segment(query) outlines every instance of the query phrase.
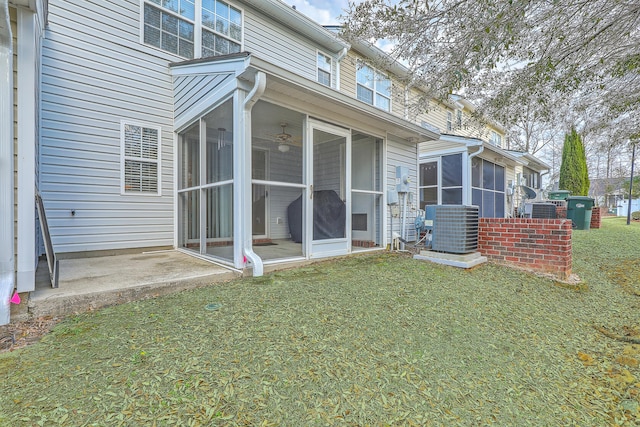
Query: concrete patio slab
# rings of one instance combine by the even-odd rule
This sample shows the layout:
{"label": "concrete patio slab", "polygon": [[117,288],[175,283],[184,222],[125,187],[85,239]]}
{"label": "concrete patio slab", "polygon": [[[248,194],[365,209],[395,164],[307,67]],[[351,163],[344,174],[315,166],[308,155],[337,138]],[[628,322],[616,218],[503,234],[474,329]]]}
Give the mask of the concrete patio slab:
{"label": "concrete patio slab", "polygon": [[79,313],[130,301],[143,299],[227,281],[241,276],[241,273],[175,250],[169,250],[134,254],[60,260],[59,288],[51,288],[45,260],[38,267],[36,290],[29,294],[27,317],[62,316]]}
{"label": "concrete patio slab", "polygon": [[455,254],[436,252],[435,251],[423,250],[418,254],[414,255],[414,259],[430,261],[436,263],[462,268],[468,269],[483,263],[487,262],[487,257],[481,255],[480,252],[476,252],[468,254]]}

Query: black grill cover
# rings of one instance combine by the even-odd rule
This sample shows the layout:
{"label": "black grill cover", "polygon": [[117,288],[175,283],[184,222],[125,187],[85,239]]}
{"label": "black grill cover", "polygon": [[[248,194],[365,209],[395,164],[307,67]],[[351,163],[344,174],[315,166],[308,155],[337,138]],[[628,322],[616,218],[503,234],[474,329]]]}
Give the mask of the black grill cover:
{"label": "black grill cover", "polygon": [[[314,208],[313,219],[314,223],[313,240],[319,240],[334,238],[345,238],[346,206],[334,190],[320,190],[314,192]],[[302,243],[302,196],[300,196],[288,206],[287,211],[289,228],[292,240],[297,243]]]}

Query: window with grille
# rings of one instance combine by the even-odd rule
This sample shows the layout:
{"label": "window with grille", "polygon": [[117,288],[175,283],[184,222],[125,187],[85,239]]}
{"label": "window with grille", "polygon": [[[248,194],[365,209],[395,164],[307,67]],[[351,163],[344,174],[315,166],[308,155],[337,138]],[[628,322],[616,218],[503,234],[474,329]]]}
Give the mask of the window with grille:
{"label": "window with grille", "polygon": [[160,195],[160,128],[154,127],[147,127],[135,124],[122,122],[121,129],[121,145],[122,153],[121,172],[122,194],[137,193]]}
{"label": "window with grille", "polygon": [[491,130],[490,143],[498,147],[502,147],[502,136],[496,132]]}
{"label": "window with grille", "polygon": [[203,0],[199,2],[192,0],[144,0],[143,39],[145,43],[189,59],[196,57],[208,57],[241,52],[243,32],[243,18],[240,10],[221,0]]}
{"label": "window with grille", "polygon": [[331,86],[331,58],[328,56],[318,51],[317,58],[317,81],[322,84],[326,86]]}
{"label": "window with grille", "polygon": [[391,82],[387,76],[358,60],[357,67],[357,99],[364,102],[375,106],[386,111],[391,111]]}

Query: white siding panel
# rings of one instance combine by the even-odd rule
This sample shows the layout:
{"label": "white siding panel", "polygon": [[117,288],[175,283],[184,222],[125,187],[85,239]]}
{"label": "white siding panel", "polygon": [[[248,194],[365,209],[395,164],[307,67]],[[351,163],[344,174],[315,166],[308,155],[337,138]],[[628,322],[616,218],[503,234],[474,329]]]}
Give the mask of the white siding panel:
{"label": "white siding panel", "polygon": [[[40,156],[40,187],[47,211],[54,247],[59,252],[70,252],[173,245],[173,86],[167,63],[180,59],[143,45],[139,41],[140,2],[136,0],[109,2],[90,0],[49,0],[49,25],[43,48],[42,91],[42,126]],[[161,127],[161,182],[162,196],[120,194],[120,120]]]}
{"label": "white siding panel", "polygon": [[245,9],[245,50],[265,59],[270,59],[283,68],[312,80],[316,81],[316,52],[317,46],[297,35],[288,29],[276,24],[266,17],[256,14],[250,9]]}
{"label": "white siding panel", "polygon": [[423,143],[419,143],[419,153],[420,157],[428,157],[433,154],[436,155],[441,152],[445,150],[458,149],[462,150],[465,147],[461,144],[458,144],[446,141],[438,140],[436,141],[430,141]]}
{"label": "white siding panel", "polygon": [[[289,205],[301,195],[301,190],[296,188],[277,187],[271,187],[270,200],[269,199],[270,217],[270,237],[273,239],[280,239],[289,238],[290,234],[288,222],[288,216],[287,209]],[[278,217],[283,219],[282,224],[277,224],[277,219]]]}
{"label": "white siding panel", "polygon": [[221,94],[217,94],[216,90],[233,79],[233,74],[221,74],[217,75],[206,75],[184,76],[175,78],[174,87],[175,121],[180,122],[185,116],[194,117],[201,115],[204,111],[193,111],[198,106],[211,105],[220,98]]}
{"label": "white siding panel", "polygon": [[[417,190],[418,177],[417,164],[417,145],[391,136],[387,141],[387,191],[395,190],[396,174],[396,166],[406,166],[409,171],[410,187],[413,194],[414,205],[418,197]],[[415,230],[414,226],[415,216],[415,211],[410,208],[412,207],[408,204],[409,215],[407,217],[405,226],[409,240],[415,239]],[[393,218],[393,231],[401,234],[401,218]],[[388,226],[391,227],[391,218]]]}

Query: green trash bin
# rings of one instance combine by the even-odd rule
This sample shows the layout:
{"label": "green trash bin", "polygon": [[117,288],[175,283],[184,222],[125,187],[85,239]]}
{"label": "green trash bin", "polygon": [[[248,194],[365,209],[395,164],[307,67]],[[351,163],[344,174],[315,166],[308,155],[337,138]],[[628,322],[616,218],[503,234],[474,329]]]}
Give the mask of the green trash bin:
{"label": "green trash bin", "polygon": [[584,196],[571,196],[567,198],[567,218],[572,220],[573,228],[581,230],[589,230],[593,208],[595,200],[592,198]]}
{"label": "green trash bin", "polygon": [[571,195],[570,191],[566,190],[558,190],[554,191],[549,191],[548,196],[549,200],[565,200]]}

